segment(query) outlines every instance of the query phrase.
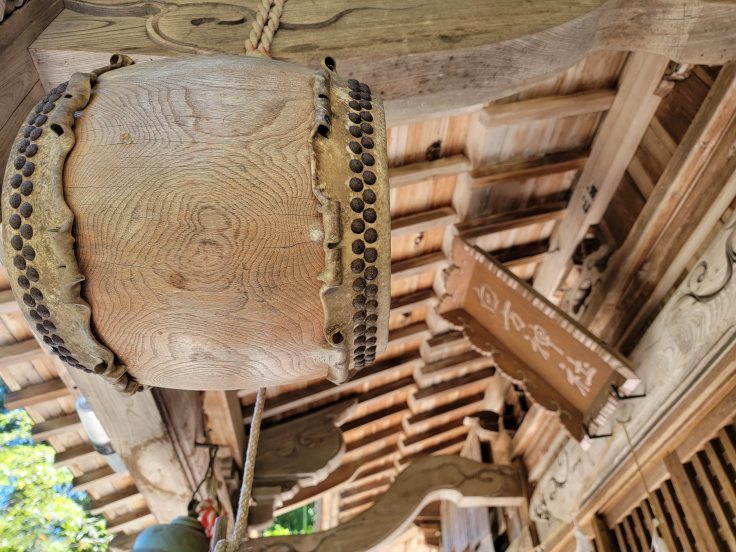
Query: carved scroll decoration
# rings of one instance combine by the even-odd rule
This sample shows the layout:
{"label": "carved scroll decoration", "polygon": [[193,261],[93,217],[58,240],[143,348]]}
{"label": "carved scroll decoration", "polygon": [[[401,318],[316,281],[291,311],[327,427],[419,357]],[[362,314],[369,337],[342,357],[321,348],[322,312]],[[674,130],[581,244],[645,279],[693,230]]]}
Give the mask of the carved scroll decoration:
{"label": "carved scroll decoration", "polygon": [[[691,390],[717,388],[722,380],[710,375],[730,365],[722,360],[736,342],[736,281],[733,277],[734,247],[736,240],[736,215],[731,215],[725,227],[712,237],[710,244],[686,279],[678,286],[631,353],[631,360],[637,367],[637,374],[647,385],[647,399],[639,401],[628,401],[620,405],[617,417],[627,420],[633,429],[631,437],[636,447],[645,446],[653,440],[666,442],[681,428],[666,416],[684,400],[689,401]],[[558,454],[552,467],[540,479],[532,499],[532,511],[536,520],[550,523],[550,532],[557,521],[571,522],[580,518],[581,510],[598,491],[633,469],[627,441],[623,432],[617,431],[611,438],[594,442],[586,452],[575,442],[569,441]]]}
{"label": "carved scroll decoration", "polygon": [[711,301],[725,289],[731,281],[734,273],[734,266],[736,263],[736,222],[734,222],[726,229],[734,229],[726,239],[724,244],[725,254],[725,264],[720,269],[723,273],[721,280],[713,288],[707,289],[702,289],[711,279],[720,277],[710,275],[711,270],[707,261],[703,260],[698,263],[688,280],[688,287],[689,291],[682,297],[693,299],[698,302],[705,303]]}
{"label": "carved scroll decoration", "polygon": [[427,456],[415,460],[399,475],[386,493],[369,509],[336,528],[308,535],[284,537],[270,537],[251,540],[243,543],[240,548],[240,552],[331,552],[344,551],[357,552],[385,550],[385,546],[402,534],[421,510],[429,503],[438,500],[449,500],[463,507],[492,506],[518,506],[525,501],[521,476],[515,468],[480,463],[457,456]]}
{"label": "carved scroll decoration", "polygon": [[93,85],[98,76],[110,70],[132,64],[127,56],[114,55],[109,66],[87,73],[75,73],[68,82],[57,86],[38,104],[17,136],[6,169],[2,197],[4,251],[12,289],[31,328],[48,349],[68,366],[101,375],[122,392],[131,394],[142,388],[126,371],[126,367],[116,363],[114,354],[95,337],[90,326],[91,308],[81,296],[81,284],[85,279],[80,271],[74,251],[73,214],[65,201],[62,182],[65,159],[75,143],[74,116],[88,105]]}
{"label": "carved scroll decoration", "polygon": [[252,529],[264,529],[272,524],[274,510],[282,507],[286,501],[290,500],[302,489],[317,485],[330,476],[339,465],[345,450],[345,445],[340,425],[351,413],[357,401],[350,400],[341,402],[305,416],[265,429],[261,434],[256,461],[253,494],[256,504],[251,508],[248,526]]}

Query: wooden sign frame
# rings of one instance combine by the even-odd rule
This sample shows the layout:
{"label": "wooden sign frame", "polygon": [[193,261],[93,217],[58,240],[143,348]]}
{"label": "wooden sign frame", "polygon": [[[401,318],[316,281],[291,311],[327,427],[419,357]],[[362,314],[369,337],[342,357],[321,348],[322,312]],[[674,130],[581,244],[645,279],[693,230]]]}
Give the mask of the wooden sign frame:
{"label": "wooden sign frame", "polygon": [[587,435],[597,430],[609,419],[615,408],[617,390],[623,395],[631,394],[640,382],[626,359],[601,341],[482,250],[455,237],[452,247],[453,265],[445,271],[446,294],[437,308],[440,315],[469,338],[473,348],[482,354],[494,356],[499,370],[516,383],[521,385],[534,401],[559,414],[561,422],[578,441],[584,441]]}

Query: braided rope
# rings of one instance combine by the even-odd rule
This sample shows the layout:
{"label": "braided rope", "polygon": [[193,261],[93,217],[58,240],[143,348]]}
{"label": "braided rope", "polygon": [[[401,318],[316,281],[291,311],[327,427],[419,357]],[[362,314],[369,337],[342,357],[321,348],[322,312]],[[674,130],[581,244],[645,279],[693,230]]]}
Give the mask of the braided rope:
{"label": "braided rope", "polygon": [[287,0],[261,0],[258,12],[254,21],[248,38],[245,42],[246,55],[270,57],[270,49],[275,35],[278,29],[284,6]]}
{"label": "braided rope", "polygon": [[286,0],[274,0],[273,4],[269,13],[268,23],[263,32],[261,39],[261,43],[260,50],[266,55],[270,56],[270,49],[275,34],[278,28]]}
{"label": "braided rope", "polygon": [[258,55],[258,45],[261,39],[262,34],[269,17],[269,13],[274,0],[261,0],[260,7],[252,26],[248,39],[246,39],[245,44],[246,55]]}
{"label": "braided rope", "polygon": [[258,388],[248,442],[243,476],[234,529],[230,539],[223,539],[216,544],[214,552],[237,552],[239,545],[244,539],[247,528],[247,521],[254,475],[258,442],[260,435],[260,427],[265,403],[266,387]]}

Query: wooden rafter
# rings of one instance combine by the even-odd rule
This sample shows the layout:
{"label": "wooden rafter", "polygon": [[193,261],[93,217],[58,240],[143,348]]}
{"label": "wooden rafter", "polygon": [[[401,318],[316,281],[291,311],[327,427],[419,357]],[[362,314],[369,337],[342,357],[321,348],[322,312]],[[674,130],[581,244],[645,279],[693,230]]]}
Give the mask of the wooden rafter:
{"label": "wooden rafter", "polygon": [[69,392],[62,379],[53,379],[40,383],[30,385],[19,390],[10,392],[5,395],[4,402],[5,408],[10,409],[21,408],[35,405],[63,397],[68,396]]}
{"label": "wooden rafter", "polygon": [[77,413],[73,413],[51,418],[37,424],[32,427],[32,436],[34,440],[41,441],[58,434],[66,433],[76,431],[81,428],[81,421]]}
{"label": "wooden rafter", "polygon": [[[736,9],[722,2],[689,0],[685,5],[642,0],[636,3],[637,17],[632,20],[630,4],[603,0],[592,3],[552,3],[542,0],[520,4],[512,0],[454,6],[449,12],[441,0],[430,3],[409,3],[400,10],[387,4],[369,18],[373,33],[354,32],[367,21],[364,13],[347,11],[339,4],[294,4],[286,6],[270,52],[278,59],[310,65],[330,54],[350,74],[360,75],[387,99],[386,112],[391,125],[421,118],[461,112],[515,92],[527,85],[569,68],[588,53],[605,50],[637,50],[670,57],[680,62],[720,64],[736,56],[728,30],[733,27]],[[243,51],[243,25],[228,23],[252,18],[249,7],[217,2],[201,7],[150,2],[145,11],[128,4],[113,5],[103,1],[74,1],[75,12],[66,9],[32,46],[43,82],[61,82],[70,71],[83,71],[100,65],[100,57],[112,51],[130,52],[137,60],[220,52],[240,55]],[[681,21],[677,34],[661,21]],[[427,87],[427,76],[443,74]],[[375,41],[375,36],[390,36],[392,40]],[[304,21],[323,22],[303,28]],[[190,23],[207,18],[204,25]]]}
{"label": "wooden rafter", "polygon": [[402,166],[389,169],[389,182],[392,189],[396,189],[405,186],[421,182],[435,178],[453,176],[466,172],[470,169],[470,164],[467,158],[462,154],[440,158],[436,160],[413,163]]}
{"label": "wooden rafter", "polygon": [[605,339],[615,343],[628,329],[632,317],[644,322],[680,276],[704,239],[736,195],[736,161],[730,153],[736,136],[736,65],[730,65],[723,68],[657,184],[652,194],[624,243],[611,257],[599,285],[595,285],[580,320]]}
{"label": "wooden rafter", "polygon": [[600,222],[661,100],[657,92],[669,61],[667,57],[642,53],[633,53],[627,62],[616,97],[595,138],[589,158],[576,185],[566,213],[553,234],[551,248],[552,252],[542,264],[535,278],[534,287],[544,295],[549,297],[554,293],[564,277],[574,249],[587,232],[589,227]]}
{"label": "wooden rafter", "polygon": [[410,277],[429,272],[438,270],[446,266],[448,262],[445,256],[442,252],[434,252],[391,263],[391,275],[393,280]]}
{"label": "wooden rafter", "polygon": [[604,89],[602,90],[591,90],[570,94],[540,97],[531,99],[507,103],[495,103],[484,108],[481,113],[480,121],[487,127],[518,124],[539,119],[569,117],[592,113],[608,111],[612,104],[616,94],[616,90]]}
{"label": "wooden rafter", "polygon": [[433,228],[444,227],[453,224],[456,220],[456,212],[450,207],[444,207],[429,211],[424,211],[419,213],[392,219],[391,232],[392,238],[408,235],[417,234]]}
{"label": "wooden rafter", "polygon": [[[264,417],[271,417],[344,393],[355,390],[380,379],[389,372],[400,372],[405,371],[410,374],[415,365],[421,362],[421,356],[416,352],[410,352],[388,360],[377,363],[361,371],[352,379],[341,386],[325,381],[289,393],[285,393],[267,401],[264,411]],[[244,422],[249,424],[252,414],[252,406],[243,409]]]}
{"label": "wooden rafter", "polygon": [[488,215],[464,221],[456,225],[457,235],[467,242],[472,243],[479,238],[500,232],[524,227],[556,221],[562,218],[566,211],[567,201],[558,201],[552,203],[533,206],[512,212]]}

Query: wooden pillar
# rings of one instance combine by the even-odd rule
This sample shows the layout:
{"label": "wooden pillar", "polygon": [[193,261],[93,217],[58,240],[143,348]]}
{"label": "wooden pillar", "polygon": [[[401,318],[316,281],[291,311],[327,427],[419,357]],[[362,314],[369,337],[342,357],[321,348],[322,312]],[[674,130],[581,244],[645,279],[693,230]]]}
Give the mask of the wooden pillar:
{"label": "wooden pillar", "polygon": [[77,370],[67,370],[57,361],[57,368],[67,374],[90,403],[95,413],[108,434],[115,449],[123,459],[140,492],[145,498],[149,508],[159,523],[165,523],[177,516],[185,514],[193,489],[189,468],[183,465],[171,434],[152,392],[144,391],[129,397],[123,396],[108,383],[98,376]]}

